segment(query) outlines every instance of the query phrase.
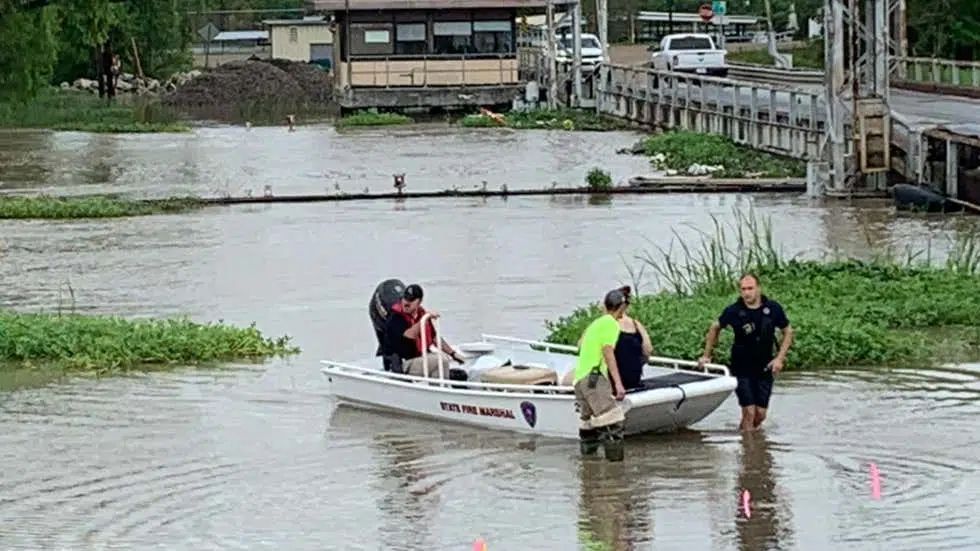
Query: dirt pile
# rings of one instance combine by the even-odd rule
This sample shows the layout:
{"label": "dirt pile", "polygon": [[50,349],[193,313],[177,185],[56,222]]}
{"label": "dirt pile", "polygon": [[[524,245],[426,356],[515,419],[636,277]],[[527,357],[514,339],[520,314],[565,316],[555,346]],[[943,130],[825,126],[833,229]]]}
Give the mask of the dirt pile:
{"label": "dirt pile", "polygon": [[252,60],[228,62],[204,73],[185,83],[163,99],[165,103],[179,109],[191,111],[208,110],[222,111],[235,106],[262,106],[268,109],[294,109],[326,107],[332,96],[333,79],[327,71],[307,63],[284,60]]}

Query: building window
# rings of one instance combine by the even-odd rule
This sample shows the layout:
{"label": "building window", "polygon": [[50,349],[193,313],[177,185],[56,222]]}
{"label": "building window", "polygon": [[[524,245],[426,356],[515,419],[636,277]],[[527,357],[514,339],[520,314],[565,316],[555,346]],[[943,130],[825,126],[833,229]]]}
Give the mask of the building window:
{"label": "building window", "polygon": [[391,55],[393,51],[393,42],[392,37],[393,25],[386,23],[352,23],[350,27],[351,37],[351,55]]}
{"label": "building window", "polygon": [[437,22],[433,23],[434,53],[439,54],[454,54],[458,55],[472,52],[472,23],[469,21],[459,21],[455,22]]}
{"label": "building window", "polygon": [[511,53],[513,50],[513,27],[511,21],[473,21],[473,48],[476,53],[485,54],[498,54]]}
{"label": "building window", "polygon": [[427,50],[426,33],[426,23],[401,23],[396,26],[395,54],[402,55],[420,55],[425,54]]}
{"label": "building window", "polygon": [[294,26],[289,28],[289,41],[293,43],[298,42],[298,28]]}

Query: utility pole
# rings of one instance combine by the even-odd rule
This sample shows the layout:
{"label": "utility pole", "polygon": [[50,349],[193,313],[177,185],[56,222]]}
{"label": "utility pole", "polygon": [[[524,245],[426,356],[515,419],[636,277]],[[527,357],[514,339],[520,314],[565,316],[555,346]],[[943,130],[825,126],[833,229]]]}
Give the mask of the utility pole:
{"label": "utility pole", "polygon": [[351,45],[350,0],[345,0],[345,16],[343,28],[345,43],[346,71],[346,90],[352,90],[352,68]]}
{"label": "utility pole", "polygon": [[581,101],[583,93],[582,78],[581,38],[582,14],[580,0],[575,0],[573,6],[572,19],[573,31],[572,35],[573,45],[573,95],[574,97],[570,103],[571,107],[581,107]]}
{"label": "utility pole", "polygon": [[549,85],[547,107],[552,110],[557,108],[557,72],[555,23],[554,4],[553,0],[548,0],[546,10],[547,55],[548,59]]}
{"label": "utility pole", "polygon": [[599,39],[603,54],[602,62],[605,64],[609,64],[608,37],[608,11],[607,0],[596,0],[597,12],[597,22]]}

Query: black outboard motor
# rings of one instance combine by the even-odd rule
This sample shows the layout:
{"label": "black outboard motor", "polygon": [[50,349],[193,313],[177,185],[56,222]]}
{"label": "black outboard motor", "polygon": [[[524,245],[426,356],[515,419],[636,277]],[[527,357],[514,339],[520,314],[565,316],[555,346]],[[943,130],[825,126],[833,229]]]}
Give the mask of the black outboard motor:
{"label": "black outboard motor", "polygon": [[391,306],[401,299],[405,289],[405,285],[400,279],[389,279],[381,282],[376,288],[371,298],[369,305],[369,313],[370,317],[378,343],[378,347],[376,352],[376,356],[382,356],[382,344],[384,337],[384,330],[387,318],[391,313]]}

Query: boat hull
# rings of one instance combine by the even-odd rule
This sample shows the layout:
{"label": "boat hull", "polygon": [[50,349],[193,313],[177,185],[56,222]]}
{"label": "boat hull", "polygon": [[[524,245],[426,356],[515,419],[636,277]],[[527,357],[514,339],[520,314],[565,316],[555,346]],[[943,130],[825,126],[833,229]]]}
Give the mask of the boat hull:
{"label": "boat hull", "polygon": [[[578,438],[578,418],[573,394],[570,387],[514,385],[435,380],[388,373],[371,366],[362,366],[332,362],[322,362],[329,393],[335,397],[340,408],[345,406],[399,412],[409,415],[497,430],[567,439]],[[712,375],[675,369],[651,367],[644,388],[628,393],[622,404],[626,416],[625,427],[627,435],[670,432],[695,424],[717,409],[732,394],[737,380],[727,375]]]}

